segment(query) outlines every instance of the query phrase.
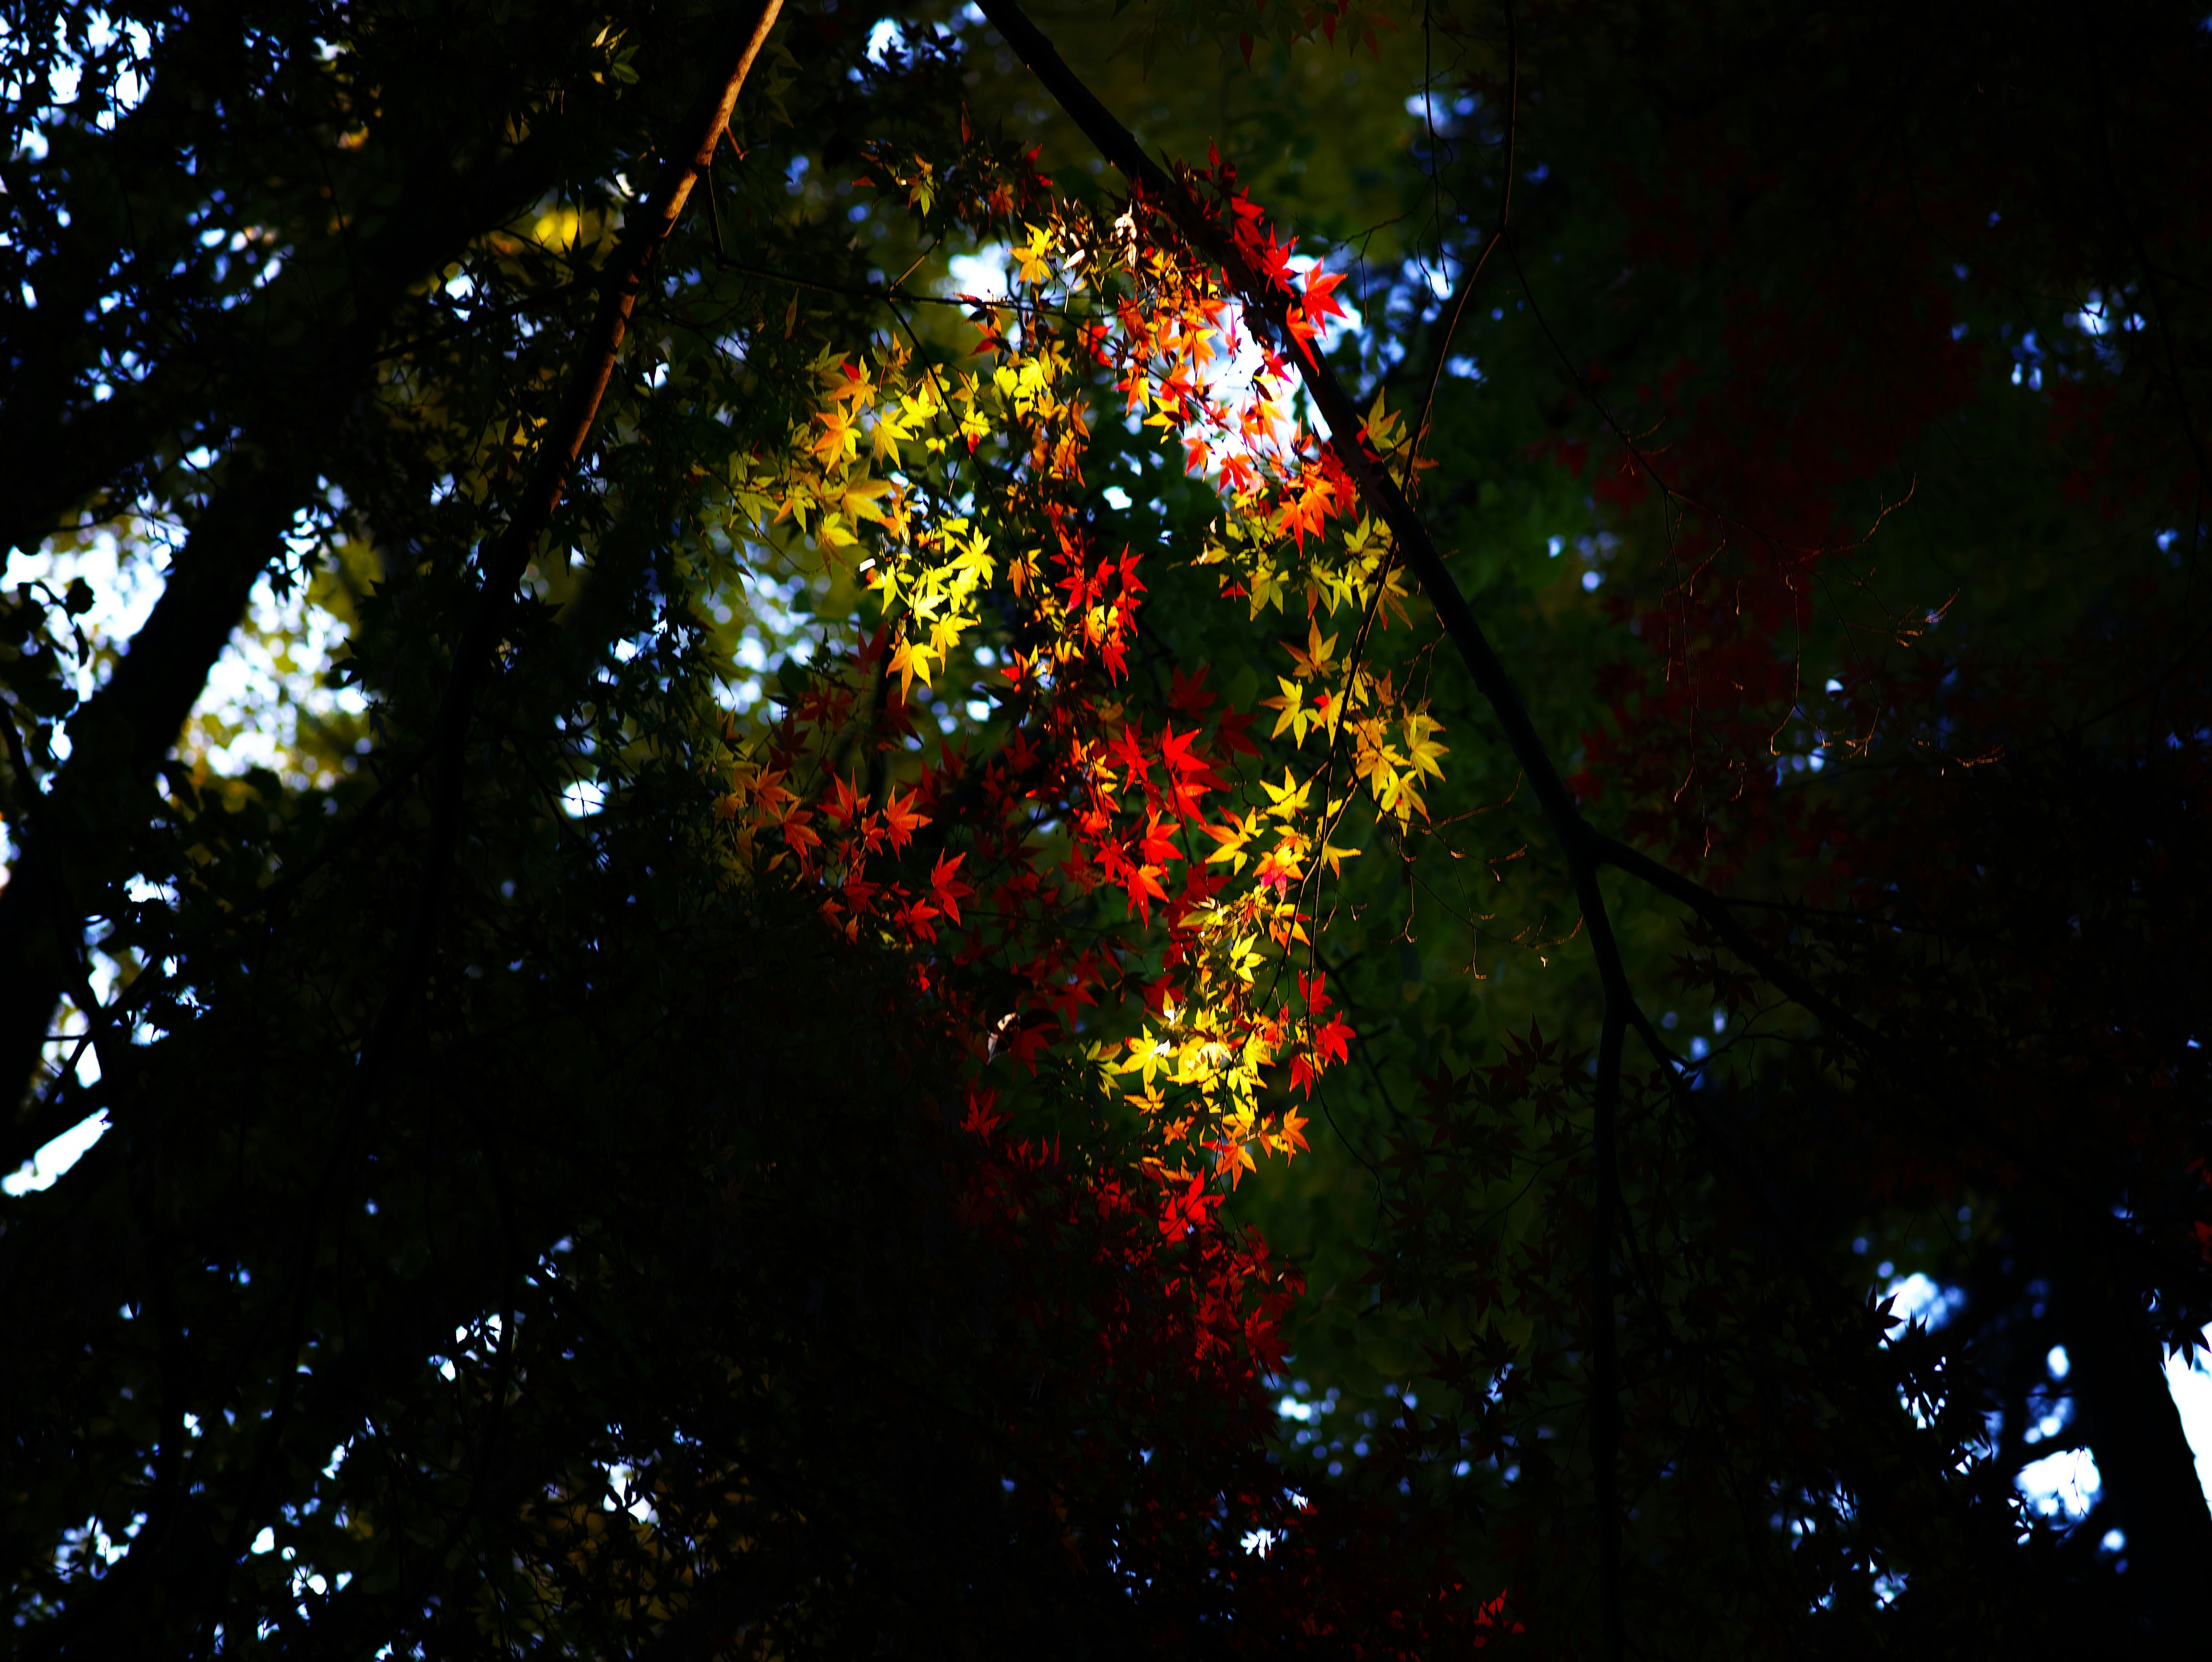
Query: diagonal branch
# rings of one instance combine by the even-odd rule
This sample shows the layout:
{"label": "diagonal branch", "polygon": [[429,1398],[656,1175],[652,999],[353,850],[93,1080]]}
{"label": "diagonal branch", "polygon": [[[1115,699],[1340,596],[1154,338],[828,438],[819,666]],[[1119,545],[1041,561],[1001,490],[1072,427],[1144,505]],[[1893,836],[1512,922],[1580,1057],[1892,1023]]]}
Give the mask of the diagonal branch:
{"label": "diagonal branch", "polygon": [[422,987],[447,884],[461,834],[466,749],[475,703],[523,577],[582,454],[625,341],[633,310],[656,257],[680,220],[696,184],[704,177],[747,77],[780,14],[781,0],[761,0],[735,57],[710,100],[688,152],[671,159],[637,225],[629,233],[574,369],[559,413],[543,435],[525,491],[504,533],[482,559],[483,581],[476,606],[458,645],[432,745],[432,811],[424,867],[390,994],[361,1058],[362,1088],[370,1088]]}
{"label": "diagonal branch", "polygon": [[[1418,514],[1364,441],[1364,418],[1327,363],[1301,350],[1294,353],[1302,379],[1329,428],[1331,449],[1370,508],[1386,525],[1496,716],[1572,870],[1608,992],[1626,995],[1626,978],[1595,876],[1601,867],[1613,867],[1692,910],[1731,952],[1832,1031],[1873,1052],[1887,1048],[1880,1032],[1819,991],[1807,976],[1772,953],[1735,916],[1724,898],[1589,825],[1567,789],[1515,685]],[[989,0],[980,7],[1105,156],[1171,218],[1201,253],[1221,267],[1250,311],[1265,319],[1285,341],[1289,298],[1258,275],[1192,193],[1147,156],[1136,139],[1060,58],[1050,43],[1010,0]]]}
{"label": "diagonal branch", "polygon": [[1288,329],[1288,295],[1261,277],[1193,194],[1146,155],[1133,134],[1108,111],[1012,0],[980,0],[981,10],[1110,162],[1170,217],[1198,251],[1224,271],[1251,314],[1266,320],[1278,339],[1291,346],[1304,385],[1329,429],[1331,448],[1367,504],[1382,519],[1501,724],[1565,854],[1596,956],[1604,995],[1605,1022],[1594,1110],[1596,1190],[1591,1257],[1593,1378],[1591,1452],[1599,1516],[1603,1653],[1611,1659],[1622,1655],[1623,1620],[1615,1476],[1619,1409],[1611,1277],[1614,1140],[1622,1033],[1635,1007],[1599,880],[1598,838],[1580,814],[1508,673],[1410,502],[1365,442],[1362,417],[1335,375]]}
{"label": "diagonal branch", "polygon": [[[1597,1196],[1591,1245],[1592,1403],[1590,1455],[1599,1507],[1601,1653],[1613,1659],[1624,1654],[1619,1509],[1615,1485],[1619,1403],[1612,1303],[1611,1238],[1617,1178],[1613,1139],[1624,1027],[1650,1030],[1633,999],[1600,886],[1599,872],[1608,865],[1692,910],[1729,950],[1830,1031],[1908,1081],[1926,1071],[1894,1041],[1822,993],[1810,978],[1766,948],[1734,915],[1724,898],[1589,825],[1563,782],[1509,675],[1407,497],[1365,441],[1362,417],[1328,367],[1289,329],[1291,295],[1261,277],[1194,192],[1151,160],[1012,0],[980,0],[978,7],[1133,190],[1170,219],[1199,254],[1220,269],[1251,316],[1264,321],[1297,361],[1304,384],[1329,429],[1329,447],[1372,514],[1384,522],[1498,721],[1568,862],[1591,937],[1606,1001],[1592,1128]],[[2105,1252],[2144,1267],[2155,1285],[2166,1255],[2083,1202],[2062,1172],[1954,1094],[1929,1093],[1923,1081],[1914,1093],[2032,1177],[2082,1219]],[[1506,236],[1504,201],[1492,248]]]}
{"label": "diagonal branch", "polygon": [[24,1091],[36,1072],[56,1002],[82,974],[83,916],[64,897],[94,898],[125,864],[130,845],[114,825],[114,806],[148,788],[234,628],[254,581],[283,551],[283,534],[313,484],[313,468],[299,450],[324,435],[304,417],[276,455],[234,456],[227,484],[209,504],[176,557],[162,597],[106,682],[70,718],[70,757],[51,781],[40,823],[24,827],[19,858],[0,896],[0,1160],[10,1170],[51,1134],[52,1104],[23,1104]]}

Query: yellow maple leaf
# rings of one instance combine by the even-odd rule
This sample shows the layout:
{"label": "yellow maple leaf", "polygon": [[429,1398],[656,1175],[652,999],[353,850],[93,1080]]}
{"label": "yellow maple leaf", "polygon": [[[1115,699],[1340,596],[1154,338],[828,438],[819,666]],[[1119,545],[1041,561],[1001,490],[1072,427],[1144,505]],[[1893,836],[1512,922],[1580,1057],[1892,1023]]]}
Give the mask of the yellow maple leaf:
{"label": "yellow maple leaf", "polygon": [[1443,777],[1443,770],[1436,758],[1449,752],[1449,747],[1433,740],[1430,734],[1442,730],[1442,724],[1422,710],[1407,713],[1404,720],[1404,729],[1409,764],[1416,773],[1425,772],[1439,779]]}
{"label": "yellow maple leaf", "polygon": [[895,648],[888,667],[889,673],[898,674],[901,679],[901,697],[903,702],[908,695],[913,680],[919,678],[927,688],[934,686],[928,661],[932,648],[902,636]]}
{"label": "yellow maple leaf", "polygon": [[1141,1072],[1143,1089],[1148,1095],[1152,1092],[1154,1079],[1172,1053],[1172,1047],[1165,1039],[1156,1037],[1147,1024],[1140,1037],[1130,1038],[1127,1043],[1131,1056],[1117,1070],[1121,1073]]}
{"label": "yellow maple leaf", "polygon": [[1012,251],[1023,281],[1033,283],[1042,283],[1049,279],[1052,271],[1047,256],[1051,240],[1050,228],[1028,227],[1029,235],[1026,243],[1016,246]]}
{"label": "yellow maple leaf", "polygon": [[1308,810],[1311,782],[1297,782],[1286,765],[1282,787],[1279,788],[1263,779],[1259,782],[1270,799],[1270,806],[1266,811],[1270,816],[1291,820]]}
{"label": "yellow maple leaf", "polygon": [[1320,675],[1330,665],[1339,636],[1334,634],[1324,640],[1319,636],[1317,618],[1310,622],[1309,641],[1304,650],[1296,642],[1284,642],[1293,658],[1300,679],[1310,679]]}
{"label": "yellow maple leaf", "polygon": [[1260,810],[1254,809],[1240,822],[1232,816],[1225,826],[1218,827],[1201,822],[1200,829],[1219,845],[1206,859],[1206,864],[1232,861],[1232,873],[1241,874],[1248,857],[1244,851],[1247,842],[1257,833]]}
{"label": "yellow maple leaf", "polygon": [[872,436],[873,456],[879,461],[886,460],[895,467],[899,462],[898,443],[913,438],[912,419],[904,410],[886,406],[878,411]]}
{"label": "yellow maple leaf", "polygon": [[826,466],[836,466],[857,454],[858,435],[850,415],[842,408],[817,413],[816,419],[823,424],[824,432],[811,447],[811,453]]}
{"label": "yellow maple leaf", "polygon": [[1261,707],[1276,709],[1279,713],[1270,737],[1279,737],[1286,728],[1292,729],[1297,744],[1303,746],[1309,725],[1316,719],[1315,713],[1304,706],[1302,688],[1297,683],[1285,678],[1278,677],[1282,696],[1258,701]]}
{"label": "yellow maple leaf", "polygon": [[843,491],[842,506],[845,512],[856,519],[864,518],[881,521],[885,518],[883,511],[876,506],[876,499],[889,494],[893,488],[889,481],[865,477],[859,480],[848,482]]}

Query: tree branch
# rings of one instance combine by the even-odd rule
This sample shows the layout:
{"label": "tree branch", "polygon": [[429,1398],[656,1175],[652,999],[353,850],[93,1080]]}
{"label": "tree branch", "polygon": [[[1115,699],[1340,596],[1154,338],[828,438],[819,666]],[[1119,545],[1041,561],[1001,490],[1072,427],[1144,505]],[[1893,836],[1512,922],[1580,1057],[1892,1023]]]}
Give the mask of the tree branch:
{"label": "tree branch", "polygon": [[82,950],[81,912],[58,933],[56,905],[63,895],[93,898],[128,843],[115,833],[116,810],[147,788],[243,611],[254,580],[283,550],[282,535],[313,475],[299,460],[239,460],[239,478],[216,499],[177,556],[163,595],[110,679],[70,722],[73,752],[45,798],[44,826],[26,826],[21,855],[0,898],[0,1087],[6,1094],[8,1129],[0,1160],[11,1167],[33,1153],[18,1113],[24,1087],[36,1069],[55,1002],[76,974]]}
{"label": "tree branch", "polygon": [[1506,235],[1510,224],[1517,132],[1519,75],[1514,14],[1510,0],[1505,9],[1509,61],[1509,96],[1500,200],[1496,226],[1467,275],[1445,315],[1419,417],[1412,428],[1407,478],[1413,478],[1412,460],[1425,435],[1456,331],[1489,259]]}
{"label": "tree branch", "polygon": [[423,871],[385,1004],[356,1064],[356,1097],[373,1089],[427,977],[430,952],[462,826],[467,740],[477,697],[526,569],[574,471],[612,377],[635,304],[656,257],[679,222],[696,182],[705,175],[749,73],[780,14],[781,0],[762,0],[740,38],[734,60],[714,88],[688,153],[672,157],[619,255],[570,378],[560,411],[541,438],[527,484],[506,530],[482,560],[483,583],[457,647],[430,752],[433,773],[431,819]]}
{"label": "tree branch", "polygon": [[[1390,529],[1398,552],[1413,572],[1498,721],[1565,851],[1589,933],[1605,994],[1613,1093],[1617,1098],[1620,1039],[1634,1003],[1599,882],[1595,834],[1580,815],[1507,672],[1417,514],[1365,442],[1363,419],[1346,391],[1318,355],[1301,346],[1288,327],[1287,295],[1261,278],[1192,193],[1148,157],[1132,133],[1109,112],[1012,0],[979,0],[980,9],[1110,162],[1168,215],[1202,254],[1222,269],[1251,314],[1267,320],[1278,339],[1291,346],[1303,380],[1329,429],[1331,448],[1364,498]],[[1617,1384],[1610,1378],[1610,1273],[1597,1278],[1606,1300],[1603,1329],[1594,1333],[1600,1372],[1599,1395],[1612,1391],[1614,1400],[1593,1403],[1592,1449],[1606,1534],[1617,1531],[1611,1466],[1618,1412]],[[1603,1623],[1609,1659],[1620,1657],[1620,1598],[1617,1533],[1610,1556],[1601,1552]],[[1593,1178],[1603,1196],[1615,1180],[1607,1135]],[[1609,1200],[1599,1208],[1609,1218]]]}
{"label": "tree branch", "polygon": [[[523,575],[582,452],[618,359],[632,312],[657,253],[672,232],[732,113],[738,95],[781,9],[781,0],[761,0],[732,65],[713,92],[691,151],[672,161],[617,257],[556,419],[544,430],[520,504],[483,561],[483,582],[457,649],[429,753],[434,776],[428,843],[405,932],[375,1021],[358,1053],[340,1120],[301,1215],[296,1260],[270,1302],[289,1333],[283,1354],[295,1352],[304,1336],[313,1299],[320,1234],[356,1160],[368,1105],[382,1082],[425,985],[445,892],[463,829],[466,746],[476,698]],[[255,1495],[276,1462],[297,1406],[301,1376],[287,1372],[257,1434],[245,1491]],[[240,1562],[258,1513],[251,1504],[239,1506],[225,1533],[224,1562]]]}
{"label": "tree branch", "polygon": [[[49,1117],[35,1106],[22,1118],[21,1095],[37,1067],[52,1012],[82,953],[69,928],[56,934],[47,886],[58,882],[90,903],[113,874],[117,805],[146,788],[175,740],[245,608],[253,582],[283,551],[283,534],[312,491],[323,448],[352,411],[347,393],[370,370],[392,309],[419,276],[539,193],[564,159],[549,140],[515,151],[464,181],[439,172],[403,200],[392,229],[368,247],[361,282],[341,315],[330,318],[303,289],[291,315],[309,319],[305,350],[281,361],[246,352],[275,393],[246,423],[249,435],[227,454],[227,475],[176,555],[162,595],[108,680],[71,718],[72,755],[52,782],[46,813],[55,837],[28,836],[0,900],[0,1160],[10,1168],[35,1152]],[[116,455],[96,450],[52,459],[33,445],[20,490],[0,504],[0,544],[38,540],[40,520],[113,476]],[[161,418],[123,429],[118,444],[143,441]]]}
{"label": "tree branch", "polygon": [[[68,411],[24,399],[0,416],[0,449],[12,458],[11,490],[0,498],[0,549],[34,550],[42,539],[75,521],[79,503],[122,478],[133,461],[165,435],[192,434],[220,447],[224,431],[280,432],[299,419],[299,404],[344,410],[336,388],[356,380],[394,303],[425,275],[440,269],[472,240],[536,200],[574,161],[557,122],[546,137],[536,137],[465,177],[435,164],[412,168],[380,234],[364,240],[339,279],[315,247],[287,248],[285,268],[248,307],[211,320],[137,381],[125,381],[109,399]],[[304,346],[272,350],[270,342],[297,338]]]}

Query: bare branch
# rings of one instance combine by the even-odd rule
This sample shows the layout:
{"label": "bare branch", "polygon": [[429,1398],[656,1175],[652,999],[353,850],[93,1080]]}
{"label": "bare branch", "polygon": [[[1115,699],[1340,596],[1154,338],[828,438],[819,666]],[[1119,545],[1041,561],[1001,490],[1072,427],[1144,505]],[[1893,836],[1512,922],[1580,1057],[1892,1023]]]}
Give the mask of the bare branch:
{"label": "bare branch", "polygon": [[718,85],[688,153],[672,158],[617,258],[589,334],[579,354],[560,412],[541,438],[529,481],[507,527],[483,561],[483,582],[466,629],[458,644],[431,751],[434,779],[428,845],[408,929],[382,1013],[360,1056],[358,1091],[371,1089],[423,982],[446,886],[460,837],[467,739],[479,690],[514,603],[515,594],[581,455],[625,341],[633,309],[655,258],[680,220],[696,184],[705,176],[748,75],[780,14],[781,0],[761,0],[732,64]]}

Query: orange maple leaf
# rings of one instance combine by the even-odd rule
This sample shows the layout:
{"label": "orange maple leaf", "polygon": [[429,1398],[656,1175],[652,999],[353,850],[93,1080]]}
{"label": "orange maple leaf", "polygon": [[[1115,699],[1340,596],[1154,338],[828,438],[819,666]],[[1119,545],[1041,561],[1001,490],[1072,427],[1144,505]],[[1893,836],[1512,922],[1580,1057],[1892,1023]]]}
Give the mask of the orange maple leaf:
{"label": "orange maple leaf", "polygon": [[931,816],[915,810],[913,806],[915,793],[910,789],[902,796],[894,794],[885,805],[882,812],[892,845],[895,849],[903,849],[917,830],[931,822]]}

